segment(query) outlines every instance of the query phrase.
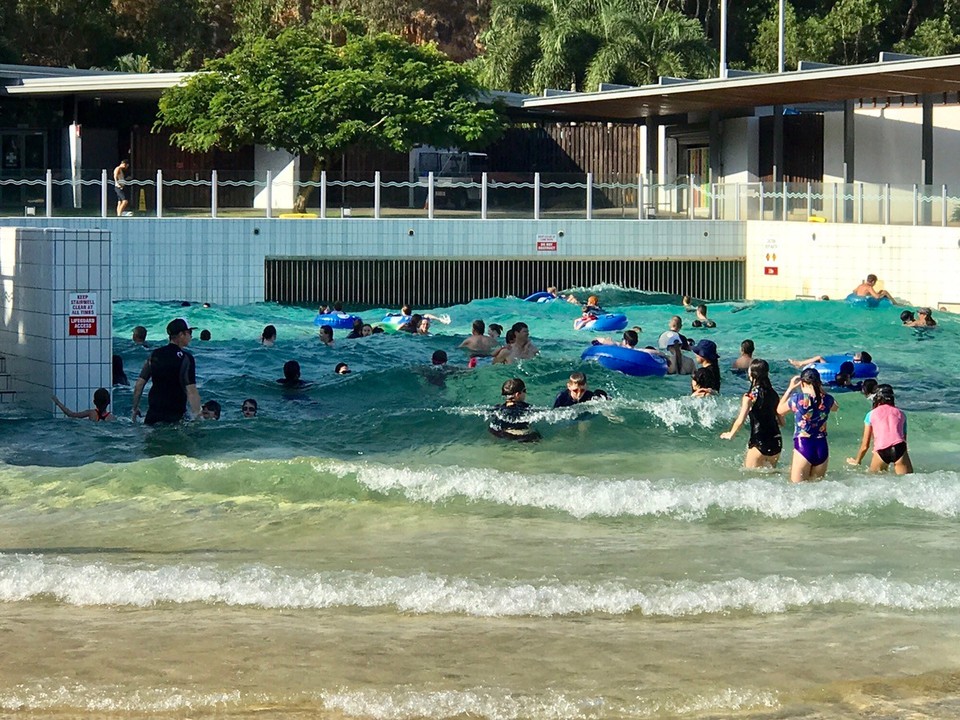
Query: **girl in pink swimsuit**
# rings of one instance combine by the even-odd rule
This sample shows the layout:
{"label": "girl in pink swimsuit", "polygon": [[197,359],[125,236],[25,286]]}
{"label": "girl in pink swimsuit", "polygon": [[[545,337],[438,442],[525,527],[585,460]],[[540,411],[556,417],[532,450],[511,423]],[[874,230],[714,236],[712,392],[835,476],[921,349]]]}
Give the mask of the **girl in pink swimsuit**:
{"label": "girl in pink swimsuit", "polygon": [[907,447],[907,423],[905,414],[895,406],[895,398],[893,388],[888,384],[882,384],[877,386],[873,396],[873,409],[866,414],[864,421],[864,429],[861,444],[856,457],[847,458],[847,464],[859,466],[869,449],[872,438],[874,450],[869,469],[870,473],[886,471],[892,463],[896,475],[910,474],[914,471]]}

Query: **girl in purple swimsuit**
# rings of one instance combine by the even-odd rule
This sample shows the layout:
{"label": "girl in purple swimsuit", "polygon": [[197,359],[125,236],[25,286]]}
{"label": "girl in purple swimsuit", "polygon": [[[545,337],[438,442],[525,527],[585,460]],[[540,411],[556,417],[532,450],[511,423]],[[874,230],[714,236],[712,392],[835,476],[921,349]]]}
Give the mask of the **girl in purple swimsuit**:
{"label": "girl in purple swimsuit", "polygon": [[[819,372],[813,368],[807,368],[798,376],[792,378],[778,405],[777,412],[782,415],[793,412],[795,416],[794,450],[791,468],[791,482],[795,483],[821,479],[827,470],[829,453],[827,441],[827,422],[830,412],[839,406],[831,395],[824,393]],[[799,388],[800,392],[794,392]]]}

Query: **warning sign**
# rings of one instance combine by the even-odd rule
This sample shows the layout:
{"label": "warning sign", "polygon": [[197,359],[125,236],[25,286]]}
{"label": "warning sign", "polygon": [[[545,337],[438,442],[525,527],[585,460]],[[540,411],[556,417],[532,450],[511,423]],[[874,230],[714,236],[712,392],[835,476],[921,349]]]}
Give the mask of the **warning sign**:
{"label": "warning sign", "polygon": [[68,298],[69,311],[68,324],[69,336],[97,336],[97,293],[71,293]]}
{"label": "warning sign", "polygon": [[556,252],[558,249],[558,244],[555,235],[537,235],[537,241],[536,248],[538,252]]}

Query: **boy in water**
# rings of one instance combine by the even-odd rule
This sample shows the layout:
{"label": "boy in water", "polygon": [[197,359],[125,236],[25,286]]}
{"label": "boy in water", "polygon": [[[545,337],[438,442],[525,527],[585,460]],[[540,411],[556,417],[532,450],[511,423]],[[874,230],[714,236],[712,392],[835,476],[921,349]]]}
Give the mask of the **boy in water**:
{"label": "boy in water", "polygon": [[104,388],[100,388],[95,391],[93,398],[94,408],[81,411],[72,411],[63,404],[55,394],[52,398],[57,407],[67,416],[75,419],[86,418],[96,422],[112,420],[114,416],[106,409],[109,407],[111,400],[109,391]]}
{"label": "boy in water", "polygon": [[489,431],[496,437],[524,442],[538,441],[542,438],[539,432],[530,428],[529,423],[524,418],[529,412],[530,406],[526,401],[526,386],[521,378],[511,378],[503,383],[501,394],[505,399],[503,403],[494,407],[492,416],[489,423]]}

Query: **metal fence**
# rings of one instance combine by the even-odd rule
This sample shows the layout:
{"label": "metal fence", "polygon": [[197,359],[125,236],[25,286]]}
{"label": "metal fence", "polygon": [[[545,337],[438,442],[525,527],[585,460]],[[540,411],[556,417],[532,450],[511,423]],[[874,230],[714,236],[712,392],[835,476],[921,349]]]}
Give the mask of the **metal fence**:
{"label": "metal fence", "polygon": [[642,260],[636,259],[599,260],[487,259],[338,259],[286,258],[278,257],[265,259],[264,300],[283,303],[316,304],[340,300],[353,305],[385,306],[397,304],[397,297],[414,306],[434,307],[464,303],[480,297],[524,296],[535,290],[553,285],[559,287],[591,287],[604,283],[656,292],[675,294],[687,293],[711,301],[740,300],[745,296],[745,262],[741,259]]}
{"label": "metal fence", "polygon": [[[323,172],[318,182],[294,181],[267,173],[259,178],[211,173],[208,178],[158,170],[150,178],[131,178],[125,183],[131,210],[139,217],[280,217],[291,214],[297,194],[311,194],[304,216],[317,218],[456,217],[486,219],[512,218],[773,220],[935,226],[960,225],[960,187],[863,183],[791,183],[785,182],[711,183],[694,176],[680,176],[661,181],[653,175],[627,177],[623,175],[484,173],[474,178],[449,178],[432,174],[411,180],[405,173],[376,173],[342,178]],[[33,215],[51,217],[89,216],[110,217],[117,211],[112,179],[105,170],[66,176],[49,170],[18,177],[0,176],[0,212],[6,216]]]}

